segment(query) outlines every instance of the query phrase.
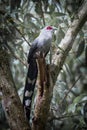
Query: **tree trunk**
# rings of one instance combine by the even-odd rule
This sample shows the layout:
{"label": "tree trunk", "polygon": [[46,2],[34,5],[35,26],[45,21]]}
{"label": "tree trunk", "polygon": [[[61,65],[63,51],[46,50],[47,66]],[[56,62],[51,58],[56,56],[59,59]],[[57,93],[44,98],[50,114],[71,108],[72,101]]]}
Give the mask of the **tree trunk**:
{"label": "tree trunk", "polygon": [[25,118],[23,108],[20,100],[18,95],[14,84],[13,81],[12,75],[10,70],[9,61],[9,56],[6,51],[5,49],[0,48],[0,90],[2,93],[2,104],[5,111],[6,117],[9,124],[10,129],[13,130],[30,130],[30,127],[28,123]]}
{"label": "tree trunk", "polygon": [[[46,66],[43,59],[40,59],[40,61],[38,61],[39,75],[40,75],[39,78],[38,89],[37,100],[35,108],[34,117],[33,121],[32,130],[45,130],[45,128],[47,121],[49,113],[50,105],[52,96],[52,92],[56,81],[59,73],[69,52],[71,49],[75,39],[78,33],[81,29],[85,23],[87,19],[87,1],[85,0],[81,9],[76,16],[78,17],[73,21],[64,38],[61,42],[58,49],[53,57],[52,64],[53,62],[53,64],[47,67]],[[43,74],[43,78],[41,77]],[[48,82],[48,86],[47,84]]]}

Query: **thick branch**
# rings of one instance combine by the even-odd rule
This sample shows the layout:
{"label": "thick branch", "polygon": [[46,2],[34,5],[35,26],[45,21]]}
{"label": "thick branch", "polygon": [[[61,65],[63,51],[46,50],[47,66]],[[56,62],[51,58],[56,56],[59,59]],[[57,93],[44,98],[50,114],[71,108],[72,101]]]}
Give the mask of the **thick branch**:
{"label": "thick branch", "polygon": [[37,102],[36,101],[34,116],[33,121],[32,130],[45,130],[45,128],[49,112],[51,99],[50,95],[51,97],[52,95],[52,88],[51,90],[52,86],[50,72],[50,66],[47,65],[46,67],[45,59],[43,58],[39,58],[37,62],[38,62],[38,67],[39,71],[38,74],[39,72],[38,87]]}
{"label": "thick branch", "polygon": [[12,76],[10,69],[9,62],[9,57],[5,50],[2,50],[0,47],[0,91],[2,92],[3,98],[2,104],[4,108],[6,115],[6,117],[8,121],[9,125],[11,129],[12,130],[30,130],[30,128],[27,121],[26,120],[24,114],[22,105],[16,90],[17,89],[13,87],[15,86],[13,81]]}
{"label": "thick branch", "polygon": [[72,23],[65,36],[64,39],[63,38],[60,44],[58,49],[53,57],[52,63],[54,64],[50,67],[52,67],[52,73],[53,83],[55,84],[57,77],[61,69],[68,54],[68,53],[71,49],[75,39],[78,33],[81,29],[87,20],[87,2],[86,0],[83,4],[83,5],[81,9],[76,16],[77,16]]}

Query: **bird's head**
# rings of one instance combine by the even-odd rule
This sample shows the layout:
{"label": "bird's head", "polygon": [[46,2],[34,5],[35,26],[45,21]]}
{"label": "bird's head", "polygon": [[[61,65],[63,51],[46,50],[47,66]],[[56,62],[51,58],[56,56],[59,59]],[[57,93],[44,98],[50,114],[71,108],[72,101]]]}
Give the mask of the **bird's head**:
{"label": "bird's head", "polygon": [[48,26],[44,27],[41,31],[41,34],[53,34],[53,33],[57,28],[53,26]]}

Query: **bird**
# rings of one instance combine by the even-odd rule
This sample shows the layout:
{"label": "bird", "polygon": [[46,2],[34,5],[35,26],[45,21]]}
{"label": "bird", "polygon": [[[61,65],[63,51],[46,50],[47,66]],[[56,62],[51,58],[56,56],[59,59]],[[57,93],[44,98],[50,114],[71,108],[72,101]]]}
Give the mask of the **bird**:
{"label": "bird", "polygon": [[32,97],[33,95],[36,82],[38,73],[38,69],[36,60],[37,58],[37,54],[41,54],[44,55],[45,58],[46,56],[50,50],[51,46],[53,33],[55,29],[55,27],[53,26],[47,26],[43,28],[40,33],[38,37],[33,41],[28,54],[28,59],[27,61],[29,65],[26,79],[24,91],[23,98],[23,106],[26,118],[27,118],[29,122],[30,118],[30,114],[31,110]]}

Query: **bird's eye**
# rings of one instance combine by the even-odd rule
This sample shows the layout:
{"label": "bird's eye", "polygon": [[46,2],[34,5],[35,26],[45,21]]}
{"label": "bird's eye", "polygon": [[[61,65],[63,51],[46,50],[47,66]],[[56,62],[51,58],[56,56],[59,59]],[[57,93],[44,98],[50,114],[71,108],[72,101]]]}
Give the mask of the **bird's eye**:
{"label": "bird's eye", "polygon": [[48,30],[52,30],[53,28],[51,26],[47,26],[46,30],[47,29]]}

